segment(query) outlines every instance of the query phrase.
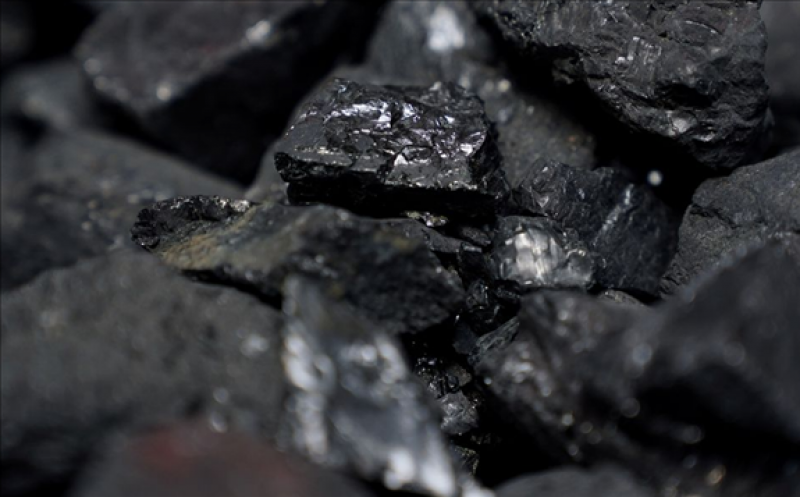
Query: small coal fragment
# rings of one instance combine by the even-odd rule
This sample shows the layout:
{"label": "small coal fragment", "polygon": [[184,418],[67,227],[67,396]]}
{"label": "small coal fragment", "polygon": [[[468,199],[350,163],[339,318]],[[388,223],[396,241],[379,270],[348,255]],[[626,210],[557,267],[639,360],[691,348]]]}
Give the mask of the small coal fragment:
{"label": "small coal fragment", "polygon": [[756,1],[717,2],[659,2],[655,1],[585,2],[498,0],[493,2],[475,2],[474,7],[500,31],[508,43],[535,61],[549,64],[556,78],[567,83],[579,83],[587,87],[611,114],[634,131],[642,133],[682,152],[710,169],[731,169],[758,157],[767,123],[767,87],[764,77],[766,35]]}
{"label": "small coal fragment", "polygon": [[456,276],[444,269],[431,251],[419,240],[409,239],[386,223],[357,216],[343,210],[325,206],[302,207],[267,204],[255,205],[244,201],[234,202],[219,198],[197,196],[160,202],[141,212],[132,232],[134,241],[156,254],[169,264],[193,274],[247,288],[271,299],[278,299],[285,278],[292,273],[301,273],[329,283],[351,304],[391,332],[415,332],[443,322],[458,310],[463,300],[463,290]]}
{"label": "small coal fragment", "polygon": [[599,299],[614,302],[621,304],[644,305],[641,301],[630,295],[620,291],[616,290],[606,290],[601,293],[598,296]]}
{"label": "small coal fragment", "polygon": [[428,88],[367,85],[336,79],[321,89],[305,107],[290,129],[276,146],[275,164],[283,179],[290,184],[290,195],[297,199],[321,200],[374,213],[381,212],[399,213],[410,210],[475,217],[491,217],[506,198],[508,190],[490,127],[479,98],[451,83],[437,83]]}
{"label": "small coal fragment", "polygon": [[319,497],[342,496],[364,497],[370,494],[362,485],[351,479],[309,464],[256,441],[242,432],[221,433],[212,429],[207,423],[194,421],[166,426],[125,440],[112,446],[81,480],[76,491],[70,494],[76,497],[178,497],[254,497],[271,495],[283,497]]}
{"label": "small coal fragment", "polygon": [[21,288],[3,295],[0,376],[3,412],[0,463],[2,495],[43,495],[45,490],[63,488],[100,445],[122,430],[134,430],[204,412],[212,429],[221,430],[238,427],[268,436],[277,432],[283,392],[283,381],[279,362],[281,315],[252,297],[233,290],[193,283],[146,255],[125,253],[89,259],[69,268],[50,271]]}
{"label": "small coal fragment", "polygon": [[660,280],[674,253],[676,224],[669,210],[647,186],[631,184],[617,171],[606,168],[590,171],[551,161],[539,161],[531,165],[513,192],[514,210],[523,215],[545,216],[577,232],[580,238],[597,257],[596,280],[601,287],[651,294],[657,294]]}
{"label": "small coal fragment", "polygon": [[518,477],[505,483],[496,490],[496,497],[653,497],[657,496],[654,492],[640,483],[631,475],[623,469],[611,466],[592,470],[568,467]]}
{"label": "small coal fragment", "polygon": [[129,243],[126,235],[131,223],[142,208],[154,202],[178,195],[194,193],[216,193],[234,197],[239,195],[239,189],[221,180],[202,173],[175,159],[127,140],[93,132],[60,132],[54,131],[39,142],[20,174],[21,180],[13,185],[15,199],[3,204],[3,269],[2,274],[3,288],[10,288],[26,282],[45,269],[70,265],[78,260],[101,254]]}
{"label": "small coal fragment", "polygon": [[497,279],[514,282],[522,289],[543,288],[562,288],[567,287],[588,288],[594,284],[595,264],[592,256],[573,230],[565,230],[554,220],[543,218],[530,218],[518,216],[503,217],[498,220],[491,257],[495,267]]}
{"label": "small coal fragment", "polygon": [[93,100],[77,62],[70,59],[58,59],[27,66],[17,71],[4,82],[2,89],[2,113],[24,120],[35,125],[57,128],[68,131],[78,128],[100,128],[111,125],[111,119],[104,115]]}
{"label": "small coal fragment", "polygon": [[455,468],[445,440],[439,430],[439,420],[421,385],[409,369],[398,341],[379,325],[365,320],[353,310],[333,299],[311,281],[300,277],[291,277],[286,280],[284,307],[286,322],[283,355],[283,365],[291,385],[287,404],[287,438],[294,449],[306,455],[313,461],[328,467],[351,470],[365,479],[378,481],[391,490],[403,489],[444,497],[457,495],[458,489]]}
{"label": "small coal fragment", "polygon": [[126,2],[104,12],[84,36],[76,52],[97,93],[105,99],[118,105],[135,118],[152,136],[191,161],[217,173],[244,182],[251,180],[266,146],[282,129],[294,104],[328,69],[338,55],[363,34],[374,9],[346,2],[321,2],[301,0],[288,2],[182,2],[178,3]]}
{"label": "small coal fragment", "polygon": [[696,191],[679,229],[678,251],[662,281],[661,288],[664,293],[672,293],[692,278],[719,265],[721,261],[752,244],[759,244],[768,238],[780,238],[800,235],[800,148],[761,163],[743,168],[726,177],[706,180]]}

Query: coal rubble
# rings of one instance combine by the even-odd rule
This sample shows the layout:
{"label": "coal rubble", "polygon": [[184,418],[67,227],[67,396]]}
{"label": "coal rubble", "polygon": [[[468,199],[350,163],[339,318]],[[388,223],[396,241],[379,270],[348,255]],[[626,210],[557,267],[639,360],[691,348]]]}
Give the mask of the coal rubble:
{"label": "coal rubble", "polygon": [[388,0],[371,4],[311,0],[284,2],[65,2],[57,8],[14,2],[2,5],[1,145],[0,494],[12,497],[203,496],[654,497],[800,497],[800,136],[798,122],[796,4],[774,1],[536,1]]}

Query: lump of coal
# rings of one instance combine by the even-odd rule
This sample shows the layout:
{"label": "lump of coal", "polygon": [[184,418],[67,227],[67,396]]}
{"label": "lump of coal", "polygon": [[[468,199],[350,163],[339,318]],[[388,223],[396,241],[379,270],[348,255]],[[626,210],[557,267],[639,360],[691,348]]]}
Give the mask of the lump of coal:
{"label": "lump of coal", "polygon": [[80,259],[102,254],[111,249],[128,244],[127,233],[131,223],[142,208],[156,201],[179,195],[197,193],[239,196],[239,189],[225,182],[202,173],[175,159],[126,140],[92,132],[52,132],[36,145],[35,152],[19,174],[22,179],[13,185],[17,191],[11,201],[3,206],[2,261],[3,288],[11,288],[27,281],[45,269],[70,265]]}
{"label": "lump of coal", "polygon": [[0,460],[3,477],[0,486],[3,495],[41,495],[38,491],[63,485],[109,435],[203,412],[212,429],[223,430],[230,426],[274,436],[278,429],[283,391],[280,357],[281,315],[254,298],[229,289],[193,283],[146,254],[123,253],[86,260],[72,267],[50,271],[27,285],[3,295],[0,376],[3,412]]}
{"label": "lump of coal", "polygon": [[574,231],[564,229],[556,222],[550,219],[513,216],[498,219],[491,256],[498,279],[515,282],[523,289],[540,288],[559,288],[568,287],[589,288],[594,282],[594,261],[586,246],[578,238]]}
{"label": "lump of coal", "polygon": [[251,180],[259,159],[270,139],[280,132],[294,104],[328,68],[335,58],[355,35],[364,31],[371,9],[344,2],[320,2],[305,0],[286,2],[227,2],[220,4],[199,1],[175,3],[129,2],[104,12],[85,35],[76,52],[98,95],[127,111],[155,138],[192,161],[219,174],[244,182]]}
{"label": "lump of coal", "polygon": [[601,287],[653,294],[657,293],[660,280],[674,252],[675,226],[670,211],[647,186],[630,184],[619,172],[605,168],[589,171],[550,161],[538,161],[531,166],[513,192],[514,210],[523,215],[546,216],[577,232],[579,237],[597,257],[596,280]]}
{"label": "lump of coal", "polygon": [[800,406],[798,357],[800,312],[796,304],[800,295],[800,269],[781,243],[771,242],[669,302],[652,309],[561,292],[538,292],[522,300],[518,335],[508,345],[480,351],[473,360],[479,372],[491,379],[488,387],[501,410],[552,457],[590,463],[619,462],[666,493],[737,496],[782,496],[800,488],[800,472],[795,468],[800,428],[795,415]]}
{"label": "lump of coal", "polygon": [[556,77],[567,82],[579,82],[586,86],[612,115],[635,131],[644,133],[681,151],[701,164],[714,169],[733,168],[753,158],[760,150],[767,118],[767,87],[764,77],[766,34],[758,12],[758,1],[720,2],[583,2],[499,0],[494,2],[476,2],[475,7],[497,27],[507,41],[525,55],[550,64]]}
{"label": "lump of coal", "polygon": [[276,146],[275,164],[283,179],[290,184],[290,194],[299,199],[313,199],[376,212],[399,212],[413,210],[478,217],[491,217],[508,194],[508,187],[501,169],[495,142],[480,99],[451,83],[438,83],[428,88],[364,85],[349,81],[336,79],[321,89],[304,108],[289,130]]}
{"label": "lump of coal", "polygon": [[312,282],[301,277],[289,277],[286,282],[284,305],[286,321],[283,355],[283,365],[290,383],[287,412],[287,436],[292,447],[316,462],[331,467],[350,470],[367,479],[381,481],[388,489],[407,489],[439,497],[455,496],[457,491],[456,472],[446,443],[439,429],[439,420],[422,386],[409,369],[398,340],[376,324],[365,320],[353,310],[331,298]]}
{"label": "lump of coal", "polygon": [[260,495],[273,495],[283,497],[315,497],[344,496],[363,497],[371,495],[362,485],[351,479],[309,464],[267,446],[240,432],[220,433],[202,422],[188,422],[161,427],[112,445],[81,479],[76,489],[70,495],[77,497],[177,497],[254,497]]}
{"label": "lump of coal", "polygon": [[301,273],[330,282],[347,301],[392,332],[420,331],[446,320],[460,307],[464,293],[456,277],[443,268],[423,242],[407,238],[383,222],[360,217],[343,210],[325,206],[302,207],[265,204],[256,205],[243,201],[233,202],[215,197],[189,197],[160,202],[140,213],[139,220],[132,230],[134,240],[172,265],[184,271],[252,289],[269,298],[278,298],[285,278],[289,273]]}
{"label": "lump of coal", "polygon": [[766,238],[800,236],[800,149],[767,161],[737,170],[727,177],[709,179],[698,188],[685,214],[679,230],[678,250],[662,282],[662,292],[671,293],[694,277],[719,265],[721,261],[750,245],[762,243]]}
{"label": "lump of coal", "polygon": [[651,497],[655,497],[655,493],[650,489],[637,482],[635,478],[624,470],[618,467],[608,466],[593,470],[568,467],[518,477],[500,486],[496,491],[496,497]]}

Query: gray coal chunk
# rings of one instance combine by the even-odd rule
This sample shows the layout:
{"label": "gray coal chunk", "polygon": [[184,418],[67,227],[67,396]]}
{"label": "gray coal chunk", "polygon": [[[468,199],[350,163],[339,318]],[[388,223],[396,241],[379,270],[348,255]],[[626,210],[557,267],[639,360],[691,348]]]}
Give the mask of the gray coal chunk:
{"label": "gray coal chunk", "polygon": [[59,59],[29,65],[16,71],[3,83],[0,104],[3,114],[19,118],[36,125],[70,131],[79,128],[101,128],[111,125],[111,119],[103,113],[93,98],[77,61],[70,59]]}
{"label": "gray coal chunk", "polygon": [[123,109],[157,140],[194,163],[222,175],[243,182],[251,181],[259,160],[270,140],[279,134],[295,103],[326,71],[339,54],[366,29],[372,8],[361,8],[353,3],[301,0],[278,2],[227,2],[220,4],[198,1],[175,3],[127,2],[104,12],[85,34],[76,49],[76,54],[99,96]]}
{"label": "gray coal chunk", "polygon": [[498,219],[491,254],[491,259],[498,279],[515,283],[523,289],[544,288],[590,288],[595,282],[595,263],[593,255],[573,230],[566,230],[553,219],[511,216]]}
{"label": "gray coal chunk", "polygon": [[520,476],[502,484],[496,491],[496,497],[652,497],[656,496],[655,492],[641,483],[632,475],[622,468],[611,466],[607,466],[589,470],[577,467],[568,467],[545,471],[538,473]]}
{"label": "gray coal chunk", "polygon": [[393,1],[386,8],[367,49],[366,60],[362,66],[368,73],[364,82],[373,82],[430,85],[437,81],[453,81],[479,96],[484,103],[487,115],[496,126],[498,148],[503,158],[503,167],[510,182],[515,182],[531,161],[541,158],[549,158],[586,168],[594,167],[598,163],[597,148],[598,138],[551,93],[521,85],[503,65],[497,47],[466,1]]}
{"label": "gray coal chunk", "polygon": [[137,430],[202,412],[206,423],[218,430],[241,428],[269,437],[278,432],[284,388],[280,363],[281,315],[255,298],[235,291],[191,282],[148,255],[128,252],[86,260],[72,267],[49,271],[25,286],[3,295],[0,358],[3,436],[0,445],[0,465],[4,474],[0,488],[3,495],[41,495],[39,491],[64,485],[111,436],[130,430]]}
{"label": "gray coal chunk", "polygon": [[798,364],[800,269],[783,244],[772,241],[705,278],[672,300],[650,308],[565,292],[537,292],[522,299],[517,335],[471,358],[477,373],[488,379],[487,386],[496,409],[537,442],[537,447],[556,460],[594,464],[613,461],[638,474],[661,493],[709,496],[794,496],[800,485],[800,474],[796,470],[798,439]]}
{"label": "gray coal chunk", "polygon": [[301,199],[319,200],[374,212],[402,212],[411,210],[476,217],[491,217],[507,197],[509,189],[502,170],[491,127],[479,98],[452,83],[437,83],[429,87],[403,87],[371,85],[336,79],[321,89],[304,107],[299,116],[276,146],[275,164],[283,179],[290,184],[290,193]]}
{"label": "gray coal chunk", "polygon": [[767,120],[767,86],[764,75],[767,39],[756,1],[712,2],[663,2],[651,1],[585,2],[499,0],[474,3],[476,9],[501,32],[506,41],[524,55],[549,64],[557,80],[584,85],[613,116],[634,131],[650,136],[711,169],[730,169],[751,161],[760,153]]}
{"label": "gray coal chunk", "polygon": [[3,188],[17,190],[7,204],[4,192],[2,246],[2,285],[5,290],[20,285],[48,268],[68,266],[81,259],[98,255],[130,244],[127,234],[140,210],[156,201],[187,194],[217,194],[236,197],[241,191],[232,184],[202,172],[174,158],[131,141],[100,133],[85,131],[58,132],[54,130],[43,138],[22,165],[18,181],[7,185],[4,177]]}
{"label": "gray coal chunk", "polygon": [[661,288],[664,293],[672,293],[693,278],[719,265],[722,261],[753,244],[757,245],[769,238],[797,238],[800,234],[800,148],[758,164],[742,168],[729,176],[707,180],[697,189],[685,214],[679,230],[679,239],[677,253],[663,279]]}
{"label": "gray coal chunk", "polygon": [[284,497],[318,497],[341,496],[366,497],[372,495],[363,484],[345,476],[314,466],[265,444],[242,432],[219,432],[202,421],[192,421],[169,424],[123,440],[110,445],[80,480],[70,495],[76,497],[143,497],[191,496],[196,497],[254,497],[260,495],[272,495]]}
{"label": "gray coal chunk", "polygon": [[287,400],[286,437],[291,447],[315,462],[327,467],[351,471],[365,479],[380,482],[390,490],[404,489],[439,497],[456,496],[458,489],[455,466],[446,442],[439,428],[440,420],[423,387],[410,369],[398,340],[378,324],[366,320],[356,311],[331,296],[313,281],[292,275],[286,280],[283,305],[286,322],[282,363],[290,384]]}
{"label": "gray coal chunk", "polygon": [[392,332],[416,332],[446,321],[459,309],[465,294],[456,276],[445,269],[421,240],[408,238],[382,221],[363,218],[343,210],[327,206],[300,207],[275,204],[256,205],[248,202],[198,196],[164,201],[142,211],[132,233],[134,241],[157,255],[169,264],[190,273],[250,289],[269,299],[278,299],[285,279],[289,274],[300,273],[325,281],[337,288],[348,302]]}
{"label": "gray coal chunk", "polygon": [[514,211],[523,215],[548,217],[577,232],[580,238],[597,257],[596,280],[601,287],[654,295],[658,293],[659,283],[675,252],[677,223],[669,209],[648,186],[630,183],[617,171],[605,168],[590,171],[548,160],[534,162],[528,169],[519,184],[514,185],[513,195]]}

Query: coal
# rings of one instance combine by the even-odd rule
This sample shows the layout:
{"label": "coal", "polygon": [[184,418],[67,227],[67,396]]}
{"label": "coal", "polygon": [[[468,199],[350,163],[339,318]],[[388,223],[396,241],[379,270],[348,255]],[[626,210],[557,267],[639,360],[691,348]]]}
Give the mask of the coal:
{"label": "coal", "polygon": [[4,289],[15,287],[29,280],[46,269],[67,266],[81,259],[99,255],[113,249],[130,245],[127,233],[139,210],[156,201],[183,194],[200,193],[239,196],[239,189],[224,181],[196,171],[185,163],[126,139],[90,131],[53,131],[37,144],[29,159],[20,165],[13,199],[3,205],[3,266],[2,277]]}
{"label": "coal", "polygon": [[377,480],[390,489],[405,489],[443,497],[456,495],[458,490],[455,467],[439,428],[439,419],[422,386],[410,370],[398,341],[377,323],[370,322],[345,304],[339,303],[311,280],[293,276],[286,280],[284,311],[287,320],[282,359],[290,385],[287,409],[288,444],[317,463],[331,467],[350,470],[369,480]]}
{"label": "coal", "polygon": [[219,5],[205,2],[157,3],[127,3],[105,11],[85,34],[75,51],[98,95],[122,108],[156,139],[189,160],[214,172],[242,182],[251,181],[265,147],[281,130],[294,104],[348,47],[365,32],[373,7],[363,8],[348,2],[309,2],[228,2]]}
{"label": "coal", "polygon": [[365,497],[372,494],[363,485],[353,480],[309,464],[257,441],[247,434],[240,432],[221,433],[212,429],[205,422],[189,421],[164,426],[113,444],[99,459],[82,478],[72,495],[79,497],[104,497],[112,495],[120,497],[158,497],[181,496],[204,497],[255,497],[261,495],[275,495],[283,497],[313,497],[344,496]]}
{"label": "coal", "polygon": [[269,204],[257,205],[244,201],[232,201],[215,197],[188,197],[160,202],[140,213],[139,220],[132,230],[134,241],[183,271],[252,290],[273,301],[280,298],[285,278],[292,273],[304,274],[326,282],[338,289],[346,300],[391,332],[416,332],[444,322],[460,308],[464,293],[456,276],[448,272],[420,240],[407,238],[388,224],[354,215],[346,211],[326,206],[300,207]]}
{"label": "coal", "polygon": [[795,467],[799,433],[796,417],[798,368],[793,356],[797,346],[800,317],[796,304],[800,291],[800,269],[783,244],[774,240],[719,269],[670,301],[653,308],[617,303],[568,292],[538,292],[522,299],[518,330],[483,337],[470,360],[489,381],[490,398],[521,431],[536,440],[536,447],[556,461],[573,461],[591,464],[615,461],[627,467],[661,491],[700,495],[763,496],[795,495],[800,476]]}
{"label": "coal", "polygon": [[514,211],[525,216],[544,216],[576,231],[580,240],[585,243],[597,260],[596,280],[601,287],[654,295],[658,293],[659,283],[674,253],[677,224],[671,211],[648,186],[630,183],[621,172],[606,168],[590,171],[551,161],[538,161],[531,165],[513,191]]}
{"label": "coal", "polygon": [[367,85],[337,79],[325,86],[305,106],[286,134],[276,146],[275,164],[283,179],[290,184],[290,195],[298,199],[320,200],[377,214],[382,212],[395,213],[412,210],[469,217],[491,217],[506,198],[508,189],[489,124],[479,99],[453,83],[438,83],[428,88]]}
{"label": "coal", "polygon": [[284,389],[279,358],[282,316],[254,298],[229,289],[192,283],[148,255],[128,252],[86,260],[70,268],[49,271],[25,286],[3,295],[1,347],[3,433],[0,457],[3,495],[40,495],[47,491],[60,493],[109,437],[198,414],[215,430],[239,428],[259,437],[276,434]]}
{"label": "coal", "polygon": [[496,492],[497,497],[527,497],[531,496],[552,497],[655,497],[655,493],[650,489],[644,486],[622,468],[610,466],[592,470],[587,470],[576,467],[567,467],[518,477],[502,485]]}
{"label": "coal", "polygon": [[694,277],[717,266],[726,258],[770,238],[794,238],[800,235],[800,149],[736,171],[728,177],[709,179],[698,188],[680,226],[678,250],[662,282],[662,292],[671,293]]}
{"label": "coal", "polygon": [[689,157],[707,168],[721,170],[733,168],[753,160],[761,151],[767,124],[767,88],[764,77],[766,33],[758,12],[758,2],[580,2],[500,0],[473,4],[481,16],[494,25],[508,43],[526,57],[550,68],[557,80],[586,87],[611,115],[631,129]]}

